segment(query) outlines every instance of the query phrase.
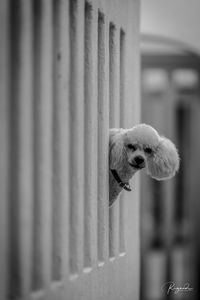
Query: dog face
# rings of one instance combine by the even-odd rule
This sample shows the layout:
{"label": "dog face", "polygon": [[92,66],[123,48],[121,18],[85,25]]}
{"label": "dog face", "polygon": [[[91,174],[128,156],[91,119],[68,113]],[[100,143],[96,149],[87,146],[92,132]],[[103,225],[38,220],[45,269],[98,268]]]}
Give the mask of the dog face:
{"label": "dog face", "polygon": [[160,136],[155,129],[148,125],[144,124],[141,124],[136,126],[131,129],[125,130],[122,129],[114,132],[111,136],[111,141],[113,141],[110,153],[110,162],[111,168],[115,169],[118,171],[123,172],[131,176],[137,171],[146,168],[146,172],[152,177],[158,180],[168,179],[174,176],[179,167],[179,158],[177,150],[174,144],[169,140],[165,138]]}
{"label": "dog face", "polygon": [[143,126],[139,125],[136,127],[127,131],[124,135],[124,145],[127,157],[127,159],[129,166],[133,168],[134,172],[143,168],[147,167],[148,163],[149,160],[153,159],[154,153],[155,155],[155,145],[158,145],[159,141],[159,136],[157,132],[151,127],[149,126],[145,126],[143,123]]}
{"label": "dog face", "polygon": [[138,170],[145,168],[147,164],[147,158],[152,155],[153,151],[151,147],[139,144],[140,143],[125,143],[126,152],[127,156],[127,161],[128,163],[133,169]]}

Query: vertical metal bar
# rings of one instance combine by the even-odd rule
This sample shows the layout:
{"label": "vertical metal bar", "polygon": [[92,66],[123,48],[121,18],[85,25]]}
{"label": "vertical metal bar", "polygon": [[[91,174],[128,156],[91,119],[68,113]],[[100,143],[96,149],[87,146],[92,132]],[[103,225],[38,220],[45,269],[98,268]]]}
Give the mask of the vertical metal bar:
{"label": "vertical metal bar", "polygon": [[33,9],[34,25],[33,33],[34,37],[33,42],[34,40],[34,100],[33,111],[34,127],[33,133],[34,143],[34,155],[33,159],[34,169],[34,178],[33,182],[34,188],[33,195],[34,199],[33,212],[33,240],[32,263],[32,287],[33,291],[37,290],[42,288],[43,284],[43,280],[42,249],[42,228],[41,221],[42,217],[41,212],[41,202],[39,192],[39,186],[40,182],[39,177],[40,170],[39,169],[40,165],[40,161],[39,159],[41,150],[40,141],[40,131],[41,121],[39,117],[40,106],[41,98],[40,92],[41,82],[40,84],[41,76],[40,72],[41,52],[41,28],[42,10],[40,1],[35,1]]}
{"label": "vertical metal bar", "polygon": [[105,156],[105,160],[107,164],[107,166],[105,169],[105,185],[104,189],[105,193],[108,193],[104,196],[106,197],[105,202],[105,218],[104,220],[106,228],[105,237],[105,255],[106,261],[109,257],[109,127],[109,118],[110,114],[109,109],[110,105],[109,90],[109,22],[108,18],[105,17],[104,21],[105,23],[105,75],[105,83],[104,81],[105,87],[104,85],[105,91],[104,99],[105,103],[105,118],[104,122],[105,128],[105,143],[106,143],[105,147],[107,147],[107,153],[104,155],[107,155],[107,159]]}
{"label": "vertical metal bar", "polygon": [[11,1],[11,8],[10,21],[11,31],[10,60],[11,64],[10,93],[10,161],[10,226],[10,242],[9,246],[10,250],[10,268],[9,295],[16,297],[24,297],[29,293],[30,287],[30,271],[31,233],[32,188],[32,95],[32,44],[31,35],[32,31],[31,10],[31,5],[30,1],[18,0],[20,1]]}
{"label": "vertical metal bar", "polygon": [[[125,86],[124,87],[125,77],[125,33],[121,28],[120,31],[120,85],[119,83],[120,89],[120,127],[124,128],[126,127],[125,120],[125,90],[124,92]],[[119,206],[119,250],[121,256],[125,253],[125,210],[124,203],[125,205],[125,200],[122,193],[120,197]]]}
{"label": "vertical metal bar", "polygon": [[47,0],[40,1],[38,0],[34,2],[35,6],[34,16],[35,26],[35,37],[34,41],[35,45],[34,78],[35,83],[34,90],[35,94],[34,105],[34,193],[34,197],[35,201],[34,206],[34,219],[33,242],[33,279],[32,286],[34,291],[44,287],[48,289],[51,278],[51,195],[52,173],[52,90],[52,24],[52,3]]}
{"label": "vertical metal bar", "polygon": [[109,104],[108,98],[107,87],[108,75],[107,70],[108,60],[106,54],[106,43],[108,40],[108,34],[106,30],[105,18],[103,14],[99,12],[98,19],[98,175],[99,173],[98,182],[98,258],[100,266],[105,260],[107,253],[106,254],[107,243],[108,211],[108,146],[108,139],[109,117],[109,112],[108,108]]}
{"label": "vertical metal bar", "polygon": [[19,167],[18,171],[19,193],[19,198],[20,216],[19,220],[20,224],[19,230],[21,243],[20,248],[21,274],[22,278],[22,296],[26,298],[30,290],[31,274],[31,264],[32,234],[31,236],[32,228],[32,210],[33,198],[32,173],[33,169],[32,160],[32,149],[33,145],[32,136],[32,105],[33,101],[32,96],[32,64],[33,60],[32,45],[32,5],[30,1],[20,0],[21,20],[21,32],[20,50],[19,83],[19,96],[18,100],[19,110],[19,141],[18,139],[19,147],[18,165]]}
{"label": "vertical metal bar", "polygon": [[108,61],[106,55],[106,47],[107,37],[105,19],[104,15],[99,11],[98,18],[98,259],[100,267],[105,262],[107,254],[107,239],[108,217],[108,200],[109,196],[108,191],[108,146],[109,142],[108,140],[109,118],[109,100],[107,90],[108,73],[107,70]]}
{"label": "vertical metal bar", "polygon": [[69,221],[69,263],[71,278],[76,278],[79,273],[81,272],[83,264],[83,213],[84,191],[84,99],[83,76],[83,68],[84,64],[83,60],[84,54],[84,13],[84,5],[83,1],[74,0],[70,0],[69,14],[70,20],[70,165],[69,172],[70,198]]}
{"label": "vertical metal bar", "polygon": [[97,121],[97,74],[96,70],[97,60],[97,16],[96,12],[92,7],[90,3],[86,1],[85,8],[85,20],[84,63],[85,70],[84,79],[85,79],[84,83],[85,125],[85,131],[84,135],[85,139],[85,191],[84,224],[84,263],[85,271],[89,271],[95,264],[97,255],[97,204],[97,126],[98,128]]}
{"label": "vertical metal bar", "polygon": [[[120,114],[119,111],[120,108],[119,81],[119,31],[113,23],[110,23],[109,34],[109,88],[110,110],[110,128],[119,127]],[[116,257],[118,253],[119,241],[119,201],[116,201],[115,205],[112,206],[109,210],[109,255],[112,259]]]}
{"label": "vertical metal bar", "polygon": [[9,138],[8,140],[9,132],[9,95],[8,91],[9,89],[8,85],[9,79],[9,17],[9,2],[5,0],[0,2],[0,89],[1,93],[0,110],[0,142],[1,146],[0,155],[0,191],[1,189],[0,198],[0,239],[1,243],[0,260],[0,268],[2,276],[0,282],[0,299],[6,299],[7,274],[8,268],[7,264],[8,260],[8,219],[9,217],[8,212],[8,208],[9,196],[8,198],[9,184],[8,172],[9,166]]}
{"label": "vertical metal bar", "polygon": [[53,1],[54,6],[53,7],[54,14],[53,25],[54,30],[53,45],[54,62],[53,79],[53,137],[52,141],[53,157],[53,173],[52,196],[52,281],[59,281],[64,279],[68,273],[68,239],[69,231],[68,220],[69,188],[70,184],[68,175],[69,165],[69,98],[69,34],[66,28],[69,28],[69,9],[67,1],[63,0]]}
{"label": "vertical metal bar", "polygon": [[[8,293],[10,297],[15,296],[20,297],[21,295],[22,286],[20,262],[20,236],[19,221],[20,217],[19,192],[19,180],[18,176],[19,164],[19,107],[18,103],[19,99],[19,68],[21,67],[20,62],[20,40],[21,36],[20,31],[21,27],[20,8],[19,2],[10,1],[10,39],[11,37],[10,48],[10,85],[9,87],[10,91],[10,127],[9,138],[10,142],[9,177],[10,184],[9,193],[9,259],[9,278]],[[14,62],[14,54],[16,59]]]}
{"label": "vertical metal bar", "polygon": [[124,100],[125,94],[125,57],[125,33],[122,28],[121,30],[120,28],[120,85],[119,83],[120,89],[120,126],[125,126],[125,118],[126,120],[125,113],[125,104],[124,106],[125,98]]}
{"label": "vertical metal bar", "polygon": [[61,209],[62,201],[61,170],[62,163],[60,155],[60,129],[60,106],[59,87],[60,65],[61,54],[59,49],[60,45],[60,26],[59,22],[60,14],[59,16],[60,11],[59,7],[60,5],[60,1],[54,1],[53,4],[53,63],[54,61],[53,70],[53,107],[52,116],[53,120],[52,147],[53,154],[52,165],[52,222],[52,280],[57,281],[61,280],[61,265],[62,261],[61,252]]}
{"label": "vertical metal bar", "polygon": [[120,113],[119,108],[120,110],[119,83],[119,35],[119,31],[117,27],[112,23],[110,23],[109,30],[109,87],[110,109],[110,128],[119,126],[120,120]]}

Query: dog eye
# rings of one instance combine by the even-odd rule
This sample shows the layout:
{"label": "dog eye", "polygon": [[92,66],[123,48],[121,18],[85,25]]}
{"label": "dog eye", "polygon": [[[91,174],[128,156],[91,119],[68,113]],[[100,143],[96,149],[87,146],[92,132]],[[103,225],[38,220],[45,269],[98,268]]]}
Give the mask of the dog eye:
{"label": "dog eye", "polygon": [[152,149],[150,147],[146,147],[145,149],[144,147],[144,150],[147,154],[151,154],[152,153]]}
{"label": "dog eye", "polygon": [[132,144],[128,144],[127,146],[130,150],[135,151],[137,150],[136,146]]}

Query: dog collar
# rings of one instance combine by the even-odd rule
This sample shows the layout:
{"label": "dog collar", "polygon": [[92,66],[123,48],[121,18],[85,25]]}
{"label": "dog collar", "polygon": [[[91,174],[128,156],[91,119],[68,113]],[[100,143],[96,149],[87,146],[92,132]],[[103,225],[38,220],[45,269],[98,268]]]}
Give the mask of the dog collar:
{"label": "dog collar", "polygon": [[127,191],[131,191],[130,185],[129,182],[122,182],[122,181],[119,176],[116,170],[115,169],[111,169],[111,172],[113,176],[118,183],[120,187],[121,187]]}

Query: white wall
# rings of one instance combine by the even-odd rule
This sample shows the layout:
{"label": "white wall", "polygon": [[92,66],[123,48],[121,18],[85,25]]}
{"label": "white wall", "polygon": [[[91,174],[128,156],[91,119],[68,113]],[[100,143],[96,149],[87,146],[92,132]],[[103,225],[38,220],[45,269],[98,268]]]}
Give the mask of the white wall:
{"label": "white wall", "polygon": [[141,33],[150,34],[154,34],[174,39],[187,44],[193,48],[200,51],[200,0],[167,0],[141,0]]}

